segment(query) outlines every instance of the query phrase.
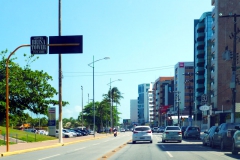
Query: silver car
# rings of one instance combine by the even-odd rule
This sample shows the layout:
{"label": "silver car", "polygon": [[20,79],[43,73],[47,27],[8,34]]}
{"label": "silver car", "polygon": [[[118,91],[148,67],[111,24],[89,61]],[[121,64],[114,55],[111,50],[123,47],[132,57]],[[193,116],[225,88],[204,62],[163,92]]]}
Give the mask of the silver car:
{"label": "silver car", "polygon": [[180,127],[176,126],[167,126],[164,131],[162,135],[162,142],[165,143],[167,141],[176,141],[181,143],[182,141],[182,133]]}
{"label": "silver car", "polygon": [[133,132],[132,137],[132,141],[135,145],[136,141],[150,141],[151,144],[152,142],[152,132],[150,127],[148,126],[136,126]]}

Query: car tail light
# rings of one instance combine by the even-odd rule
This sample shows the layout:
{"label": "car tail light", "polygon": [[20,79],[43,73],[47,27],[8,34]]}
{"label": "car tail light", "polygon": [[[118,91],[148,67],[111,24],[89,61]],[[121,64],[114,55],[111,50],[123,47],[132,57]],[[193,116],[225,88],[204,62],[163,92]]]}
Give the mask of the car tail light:
{"label": "car tail light", "polygon": [[135,131],[134,130],[134,134],[139,132]]}
{"label": "car tail light", "polygon": [[179,135],[183,134],[181,133],[183,132],[178,132]]}
{"label": "car tail light", "polygon": [[152,133],[150,129],[149,131],[146,132],[148,133]]}

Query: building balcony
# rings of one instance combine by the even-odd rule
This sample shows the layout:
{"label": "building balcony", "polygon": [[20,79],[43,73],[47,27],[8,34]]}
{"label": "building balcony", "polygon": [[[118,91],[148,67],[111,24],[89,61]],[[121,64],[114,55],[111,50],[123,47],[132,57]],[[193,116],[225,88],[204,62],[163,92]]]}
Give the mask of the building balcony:
{"label": "building balcony", "polygon": [[204,41],[205,35],[205,33],[204,32],[200,32],[196,34],[196,38],[197,42],[199,42]]}
{"label": "building balcony", "polygon": [[197,59],[196,60],[197,66],[200,67],[204,67],[205,61],[205,59],[201,58]]}
{"label": "building balcony", "polygon": [[201,32],[204,31],[205,27],[205,24],[203,23],[198,23],[196,27],[197,28],[197,32]]}
{"label": "building balcony", "polygon": [[202,50],[197,50],[196,48],[195,52],[196,51],[197,58],[204,58],[205,54],[205,52],[202,48]]}
{"label": "building balcony", "polygon": [[204,72],[205,71],[204,67],[197,67],[196,69],[197,73],[201,73],[200,74]]}
{"label": "building balcony", "polygon": [[203,50],[205,45],[205,42],[204,41],[200,41],[195,44],[197,48],[197,50]]}

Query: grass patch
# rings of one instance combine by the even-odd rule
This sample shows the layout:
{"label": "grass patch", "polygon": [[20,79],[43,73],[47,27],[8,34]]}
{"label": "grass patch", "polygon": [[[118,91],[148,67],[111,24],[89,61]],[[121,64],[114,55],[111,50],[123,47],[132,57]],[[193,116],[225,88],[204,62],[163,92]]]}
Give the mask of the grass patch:
{"label": "grass patch", "polygon": [[[15,138],[23,141],[30,142],[38,142],[42,141],[51,140],[58,139],[55,137],[49,136],[37,134],[30,132],[28,132],[20,130],[13,129],[9,128],[9,135],[11,138]],[[6,127],[4,127],[0,126],[1,134],[2,135],[4,136],[6,133]],[[0,143],[1,145],[1,141]]]}
{"label": "grass patch", "polygon": [[[6,142],[4,140],[0,140],[0,146],[5,145],[6,145]],[[16,143],[10,142],[8,143],[10,144],[14,144]]]}

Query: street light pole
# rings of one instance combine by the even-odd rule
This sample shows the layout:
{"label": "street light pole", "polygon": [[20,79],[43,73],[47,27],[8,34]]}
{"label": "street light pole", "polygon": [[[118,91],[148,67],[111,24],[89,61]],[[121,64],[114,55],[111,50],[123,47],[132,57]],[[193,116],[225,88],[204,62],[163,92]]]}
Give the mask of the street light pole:
{"label": "street light pole", "polygon": [[83,126],[83,86],[81,86],[82,94],[82,128]]}
{"label": "street light pole", "polygon": [[235,111],[236,105],[235,107],[236,99],[236,53],[237,55],[236,50],[236,46],[237,34],[239,33],[239,29],[237,32],[237,25],[236,27],[237,21],[237,17],[240,17],[240,15],[232,14],[228,14],[230,15],[223,16],[221,12],[219,15],[220,18],[233,17],[234,21],[234,26],[233,35],[232,39],[233,37],[233,50],[232,57],[233,55],[232,62],[232,78],[230,83],[230,87],[232,90],[232,102],[231,119],[231,123],[235,123]]}
{"label": "street light pole", "polygon": [[94,94],[94,63],[98,61],[102,60],[106,59],[104,60],[111,59],[108,57],[104,57],[106,58],[99,59],[95,61],[94,62],[94,57],[93,55],[93,59],[92,63],[89,63],[88,66],[93,68],[93,119],[94,123],[93,126],[94,138],[95,136],[95,109]]}

